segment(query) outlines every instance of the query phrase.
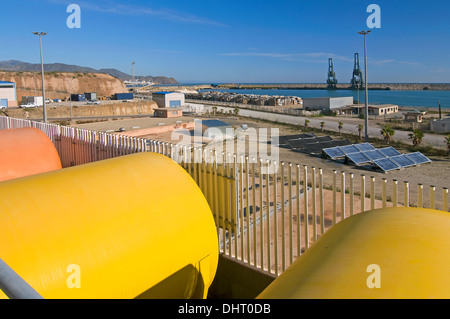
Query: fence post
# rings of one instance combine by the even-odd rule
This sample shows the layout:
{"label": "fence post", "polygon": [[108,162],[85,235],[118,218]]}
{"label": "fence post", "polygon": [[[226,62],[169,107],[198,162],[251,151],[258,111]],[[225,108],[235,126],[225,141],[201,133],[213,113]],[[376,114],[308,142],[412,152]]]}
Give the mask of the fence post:
{"label": "fence post", "polygon": [[393,182],[393,207],[397,207],[398,205],[398,181],[394,179]]}
{"label": "fence post", "polygon": [[387,204],[387,192],[386,188],[387,184],[387,180],[388,179],[384,178],[382,180],[382,207],[385,208],[386,208]]}
{"label": "fence post", "polygon": [[319,196],[320,214],[321,234],[322,236],[325,232],[325,228],[324,209],[324,203],[323,184],[323,171],[321,167],[319,170]]}
{"label": "fence post", "polygon": [[[300,185],[301,179],[300,170],[300,166],[298,163],[296,166],[296,185],[297,205],[297,253],[297,257],[301,256],[301,211],[300,192]],[[305,196],[305,191],[304,194]]]}
{"label": "fence post", "polygon": [[448,188],[444,187],[443,190],[442,194],[443,196],[443,211],[448,211],[448,194],[449,192]]}
{"label": "fence post", "polygon": [[371,198],[371,210],[374,210],[375,208],[375,177],[373,176],[371,176],[371,196],[370,194]]}
{"label": "fence post", "polygon": [[305,235],[304,233],[305,239],[305,249],[306,251],[309,247],[309,229],[308,208],[308,193],[307,189],[308,187],[308,183],[307,166],[305,165],[303,166],[304,170],[304,181],[303,185],[304,191],[304,227]]}
{"label": "fence post", "polygon": [[345,173],[343,170],[341,173],[341,221],[345,219]]}
{"label": "fence post", "polygon": [[336,179],[337,171],[335,170],[333,170],[333,187],[332,185],[333,191],[333,200],[332,204],[333,214],[333,224],[334,226],[337,222],[337,188]]}
{"label": "fence post", "polygon": [[423,184],[418,184],[418,205],[417,203],[418,208],[423,208]]}
{"label": "fence post", "polygon": [[409,183],[410,182],[406,181],[404,183],[404,207],[409,207]]}
{"label": "fence post", "polygon": [[435,188],[436,190],[435,186],[430,186],[430,207],[431,209],[435,209],[436,208],[435,205]]}
{"label": "fence post", "polygon": [[[278,214],[277,210],[277,175],[276,170],[274,170],[273,175],[273,193],[274,221],[274,249],[275,269],[275,275],[278,276],[278,231],[277,218]],[[274,165],[276,168],[276,163],[274,160]]]}
{"label": "fence post", "polygon": [[354,198],[354,177],[353,173],[350,173],[349,176],[349,183],[350,206],[350,216],[353,216],[354,214],[354,202],[353,204]]}
{"label": "fence post", "polygon": [[360,195],[361,201],[361,213],[364,212],[365,212],[365,199],[366,195],[365,194],[365,176],[363,175],[361,175],[361,197]]}

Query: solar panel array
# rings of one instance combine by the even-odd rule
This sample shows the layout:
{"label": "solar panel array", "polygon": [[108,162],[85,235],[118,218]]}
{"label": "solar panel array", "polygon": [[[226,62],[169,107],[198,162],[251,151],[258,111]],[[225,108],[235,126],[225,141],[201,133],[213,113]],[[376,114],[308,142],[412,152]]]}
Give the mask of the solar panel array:
{"label": "solar panel array", "polygon": [[357,166],[372,166],[386,172],[419,165],[432,162],[431,160],[421,153],[417,152],[408,154],[402,154],[399,151],[392,147],[388,147],[377,149],[368,143],[363,143],[359,144],[356,144],[326,148],[322,151],[324,156],[334,160],[342,160],[347,163],[349,162]]}
{"label": "solar panel array", "polygon": [[302,134],[283,136],[279,136],[279,147],[285,148],[289,148],[293,150],[298,152],[302,152],[315,155],[321,155],[324,148],[336,147],[339,146],[349,145],[352,143],[347,140],[334,140],[329,136],[318,137],[313,133],[306,133]]}

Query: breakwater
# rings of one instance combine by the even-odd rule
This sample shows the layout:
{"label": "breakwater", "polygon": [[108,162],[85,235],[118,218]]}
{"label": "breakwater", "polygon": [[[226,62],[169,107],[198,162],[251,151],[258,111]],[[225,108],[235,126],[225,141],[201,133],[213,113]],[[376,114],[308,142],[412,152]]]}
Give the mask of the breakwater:
{"label": "breakwater", "polygon": [[[256,89],[254,90],[263,89],[271,89],[286,90],[290,89],[295,90],[320,90],[329,89],[327,84],[307,84],[309,83],[301,84],[243,84],[229,83],[231,84],[220,84],[216,86],[216,88],[223,89]],[[388,90],[411,91],[450,91],[450,84],[426,83],[421,84],[413,83],[415,84],[403,83],[390,83],[382,84],[378,83],[372,84],[368,83],[368,90]],[[354,90],[350,84],[337,84],[337,87],[329,90]]]}

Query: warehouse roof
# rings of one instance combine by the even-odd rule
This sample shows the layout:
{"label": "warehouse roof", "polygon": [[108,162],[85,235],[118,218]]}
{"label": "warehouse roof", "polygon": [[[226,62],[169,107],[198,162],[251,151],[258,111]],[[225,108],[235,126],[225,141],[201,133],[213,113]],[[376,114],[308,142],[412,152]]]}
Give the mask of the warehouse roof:
{"label": "warehouse roof", "polygon": [[3,84],[16,84],[14,82],[4,81],[0,81],[0,85]]}
{"label": "warehouse roof", "polygon": [[177,93],[175,92],[167,92],[161,91],[163,92],[153,92],[152,94],[164,95],[168,94]]}

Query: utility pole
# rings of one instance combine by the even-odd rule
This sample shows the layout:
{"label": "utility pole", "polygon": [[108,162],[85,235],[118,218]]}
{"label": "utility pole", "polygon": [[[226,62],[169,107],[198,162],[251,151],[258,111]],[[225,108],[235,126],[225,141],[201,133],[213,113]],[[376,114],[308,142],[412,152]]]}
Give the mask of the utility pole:
{"label": "utility pole", "polygon": [[132,88],[133,86],[132,91],[134,95],[135,89],[135,76],[134,69],[135,61],[133,61],[132,64],[132,79],[133,83]]}
{"label": "utility pole", "polygon": [[364,74],[365,78],[364,82],[365,88],[365,115],[364,113],[365,121],[365,143],[369,142],[369,138],[368,129],[369,125],[368,116],[368,91],[367,70],[367,52],[366,39],[366,35],[370,34],[371,33],[370,29],[369,31],[365,31],[357,32],[360,34],[364,36],[364,50],[365,70]]}
{"label": "utility pole", "polygon": [[46,103],[45,90],[44,71],[43,59],[42,46],[42,36],[44,36],[48,34],[44,32],[33,32],[34,35],[38,35],[40,40],[40,47],[41,63],[42,83],[43,106],[43,119],[44,123],[47,123],[47,116]]}

